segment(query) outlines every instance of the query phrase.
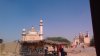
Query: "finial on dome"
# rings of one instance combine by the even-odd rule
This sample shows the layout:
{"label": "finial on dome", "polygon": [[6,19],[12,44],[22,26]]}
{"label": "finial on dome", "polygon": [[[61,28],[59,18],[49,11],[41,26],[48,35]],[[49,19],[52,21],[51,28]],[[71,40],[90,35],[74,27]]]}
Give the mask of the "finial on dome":
{"label": "finial on dome", "polygon": [[34,29],[33,25],[32,28],[33,29]]}
{"label": "finial on dome", "polygon": [[42,17],[40,17],[40,22],[43,22]]}

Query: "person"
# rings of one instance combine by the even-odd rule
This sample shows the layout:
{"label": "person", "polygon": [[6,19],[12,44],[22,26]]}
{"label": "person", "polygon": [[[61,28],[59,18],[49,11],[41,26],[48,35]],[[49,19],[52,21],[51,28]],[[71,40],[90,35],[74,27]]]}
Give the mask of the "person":
{"label": "person", "polygon": [[55,48],[55,46],[51,46],[53,47],[53,51],[52,52],[54,56],[57,54]]}
{"label": "person", "polygon": [[67,52],[65,52],[63,47],[61,47],[60,53],[61,51],[61,56],[63,56],[67,55]]}
{"label": "person", "polygon": [[48,52],[48,47],[46,47],[45,50],[45,56],[47,56]]}

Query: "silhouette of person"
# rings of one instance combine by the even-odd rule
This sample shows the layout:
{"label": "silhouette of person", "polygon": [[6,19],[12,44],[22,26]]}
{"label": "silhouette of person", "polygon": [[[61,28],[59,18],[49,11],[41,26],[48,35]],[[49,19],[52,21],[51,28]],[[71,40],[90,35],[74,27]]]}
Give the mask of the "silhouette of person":
{"label": "silhouette of person", "polygon": [[46,47],[45,50],[45,56],[47,56],[48,52],[48,47]]}
{"label": "silhouette of person", "polygon": [[61,51],[61,56],[63,56],[67,55],[67,52],[65,52],[63,47],[61,47],[60,53]]}

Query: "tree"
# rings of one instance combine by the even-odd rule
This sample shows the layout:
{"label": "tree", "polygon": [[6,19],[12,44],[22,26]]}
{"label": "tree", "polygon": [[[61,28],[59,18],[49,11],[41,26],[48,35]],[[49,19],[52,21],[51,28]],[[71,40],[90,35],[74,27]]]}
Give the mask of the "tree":
{"label": "tree", "polygon": [[70,45],[70,41],[67,39],[63,37],[48,37],[46,40],[58,41],[59,42],[65,42],[69,45]]}
{"label": "tree", "polygon": [[3,39],[0,39],[0,43],[4,42],[3,41]]}

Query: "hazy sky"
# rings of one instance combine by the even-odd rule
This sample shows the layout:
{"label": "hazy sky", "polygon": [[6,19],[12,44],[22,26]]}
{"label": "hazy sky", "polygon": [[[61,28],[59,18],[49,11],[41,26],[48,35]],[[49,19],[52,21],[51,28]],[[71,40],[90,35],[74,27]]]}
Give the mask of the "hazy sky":
{"label": "hazy sky", "polygon": [[42,17],[44,22],[44,34],[45,38],[49,36],[61,36],[66,38],[70,40],[73,40],[74,36],[79,34],[79,32],[81,32],[86,33],[84,32],[88,31],[91,37],[93,34],[91,18],[90,9],[89,0],[0,0],[0,38],[1,38],[8,41],[13,40],[17,40],[21,38],[21,33],[23,28],[30,29],[33,25],[38,32],[39,30],[39,23],[40,17]]}

